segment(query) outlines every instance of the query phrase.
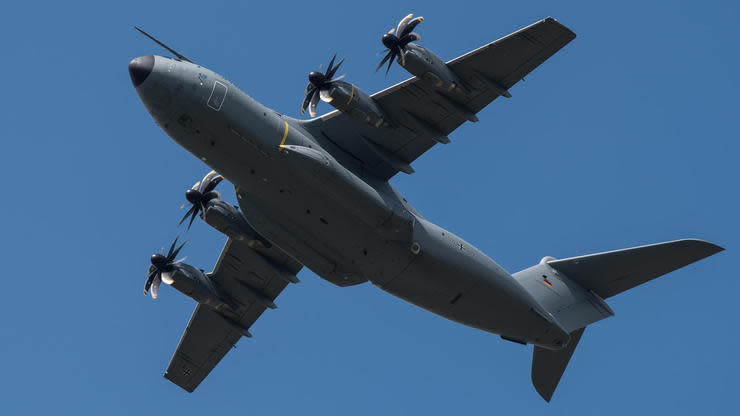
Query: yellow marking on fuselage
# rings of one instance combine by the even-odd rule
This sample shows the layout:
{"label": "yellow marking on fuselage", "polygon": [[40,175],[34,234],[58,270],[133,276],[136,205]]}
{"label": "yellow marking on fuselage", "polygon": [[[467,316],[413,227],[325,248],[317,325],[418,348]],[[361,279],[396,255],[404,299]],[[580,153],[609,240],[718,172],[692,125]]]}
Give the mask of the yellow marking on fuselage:
{"label": "yellow marking on fuselage", "polygon": [[288,134],[289,128],[287,121],[285,123],[285,128],[283,136],[281,142],[279,146],[279,149],[282,150]]}
{"label": "yellow marking on fuselage", "polygon": [[352,88],[350,97],[347,103],[348,106],[351,102],[353,98],[354,94],[354,84],[351,84],[351,86]]}

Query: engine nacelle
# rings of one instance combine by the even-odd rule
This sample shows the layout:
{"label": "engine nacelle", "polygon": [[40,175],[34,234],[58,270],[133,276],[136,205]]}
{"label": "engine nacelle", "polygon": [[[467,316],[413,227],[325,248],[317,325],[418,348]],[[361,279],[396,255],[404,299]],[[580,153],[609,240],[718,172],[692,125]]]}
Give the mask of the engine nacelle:
{"label": "engine nacelle", "polygon": [[232,239],[240,241],[245,241],[251,246],[266,247],[270,247],[270,243],[257,234],[247,222],[245,217],[238,208],[220,199],[212,199],[206,204],[203,216],[204,221],[214,228]]}
{"label": "engine nacelle", "polygon": [[333,81],[330,87],[320,92],[322,100],[331,104],[332,106],[354,118],[377,127],[387,127],[391,124],[382,110],[370,96],[354,85],[343,81]]}
{"label": "engine nacelle", "polygon": [[462,94],[467,94],[469,91],[462,82],[446,64],[444,61],[435,54],[422,46],[412,43],[408,43],[404,48],[404,56],[405,62],[399,57],[397,61],[403,67],[410,73],[430,83],[436,87],[442,89],[449,91],[455,91]]}
{"label": "engine nacelle", "polygon": [[200,270],[190,265],[182,263],[177,263],[170,272],[163,274],[162,278],[163,282],[170,285],[180,292],[200,303],[208,305],[216,309],[227,307],[233,308],[234,305],[229,304],[227,296],[224,296],[214,282],[204,273]]}

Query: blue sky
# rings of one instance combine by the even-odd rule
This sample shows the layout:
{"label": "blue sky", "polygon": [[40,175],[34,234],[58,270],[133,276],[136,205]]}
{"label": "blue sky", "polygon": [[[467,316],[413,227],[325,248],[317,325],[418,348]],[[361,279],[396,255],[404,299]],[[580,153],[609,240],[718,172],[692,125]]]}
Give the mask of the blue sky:
{"label": "blue sky", "polygon": [[[145,414],[223,412],[286,414],[553,414],[728,414],[738,388],[737,271],[740,156],[738,109],[740,61],[737,54],[739,5],[729,1],[581,2],[530,1],[317,3],[190,1],[170,2],[13,2],[4,5],[0,20],[3,43],[3,95],[0,110],[4,149],[0,157],[6,192],[0,210],[4,294],[0,309],[2,373],[0,380],[0,411],[4,414]],[[529,383],[531,349],[439,318],[367,285],[340,289],[303,270],[300,284],[289,288],[253,328],[254,338],[242,340],[192,396],[161,378],[194,305],[191,300],[166,287],[157,301],[141,295],[149,256],[176,236],[184,190],[209,170],[164,135],[143,108],[131,85],[125,65],[135,56],[166,53],[131,28],[138,24],[195,61],[222,74],[264,104],[297,118],[307,74],[336,52],[348,58],[341,70],[370,94],[408,77],[398,66],[386,78],[374,72],[382,34],[410,11],[427,18],[419,27],[423,44],[448,60],[551,14],[578,34],[578,38],[513,88],[511,100],[497,100],[479,114],[480,122],[463,126],[451,135],[452,144],[436,147],[414,163],[417,174],[393,178],[392,183],[428,218],[470,241],[512,273],[536,263],[545,255],[563,257],[687,237],[703,238],[726,247],[727,251],[609,300],[616,316],[588,328],[550,405],[542,401]],[[195,224],[184,252],[190,263],[210,270],[226,238],[201,223]]]}

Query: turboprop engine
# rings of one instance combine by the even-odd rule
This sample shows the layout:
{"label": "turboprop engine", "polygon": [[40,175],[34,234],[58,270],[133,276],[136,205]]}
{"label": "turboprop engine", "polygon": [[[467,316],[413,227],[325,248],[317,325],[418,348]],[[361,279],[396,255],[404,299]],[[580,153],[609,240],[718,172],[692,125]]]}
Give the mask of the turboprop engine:
{"label": "turboprop engine", "polygon": [[222,181],[223,177],[213,170],[186,192],[185,197],[192,205],[181,220],[180,225],[190,216],[188,230],[198,214],[205,222],[218,231],[235,240],[247,242],[250,247],[270,247],[270,243],[257,234],[248,223],[239,208],[221,199],[221,195],[215,189],[216,185]]}
{"label": "turboprop engine", "polygon": [[413,18],[413,14],[409,14],[400,21],[397,27],[392,29],[382,37],[382,42],[386,49],[386,54],[376,69],[376,73],[387,61],[386,75],[395,59],[396,61],[411,74],[423,79],[438,88],[449,91],[454,91],[465,95],[469,92],[463,83],[441,58],[424,47],[411,42],[420,40],[421,36],[411,31],[424,20],[421,16]]}
{"label": "turboprop engine", "polygon": [[311,72],[308,77],[309,83],[306,88],[306,94],[302,106],[302,114],[308,106],[311,117],[316,116],[316,109],[319,99],[330,104],[340,111],[360,121],[379,127],[387,127],[391,124],[382,110],[370,96],[354,85],[340,80],[344,77],[332,78],[344,60],[343,59],[334,67],[335,55],[331,60],[325,73],[318,71]]}
{"label": "turboprop engine", "polygon": [[175,248],[178,242],[176,237],[166,255],[158,253],[151,256],[151,264],[149,268],[144,290],[145,295],[151,290],[151,297],[157,299],[159,286],[163,282],[173,287],[182,293],[200,303],[206,304],[217,309],[227,307],[234,309],[227,297],[223,295],[214,282],[202,271],[190,265],[183,263],[184,258],[176,261],[175,258],[185,243]]}

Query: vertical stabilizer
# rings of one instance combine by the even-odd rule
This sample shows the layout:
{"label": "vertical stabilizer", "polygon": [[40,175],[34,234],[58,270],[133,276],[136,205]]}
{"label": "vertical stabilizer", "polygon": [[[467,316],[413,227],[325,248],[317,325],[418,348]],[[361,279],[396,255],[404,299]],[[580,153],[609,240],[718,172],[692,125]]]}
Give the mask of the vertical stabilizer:
{"label": "vertical stabilizer", "polygon": [[547,401],[549,402],[556,388],[585,329],[581,328],[571,333],[571,338],[569,343],[564,349],[553,351],[542,347],[534,346],[531,372],[531,376],[533,384],[538,393]]}
{"label": "vertical stabilizer", "polygon": [[535,389],[545,400],[549,402],[586,326],[615,314],[604,299],[615,295],[723,250],[717,245],[697,239],[685,239],[559,260],[546,256],[539,264],[514,274],[514,278],[527,290],[543,309],[550,313],[562,328],[570,333],[571,339],[565,348],[553,351],[542,347],[534,346],[531,376]]}

